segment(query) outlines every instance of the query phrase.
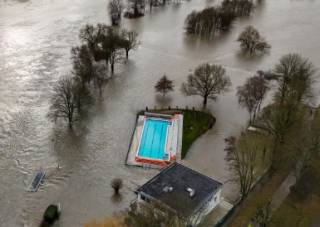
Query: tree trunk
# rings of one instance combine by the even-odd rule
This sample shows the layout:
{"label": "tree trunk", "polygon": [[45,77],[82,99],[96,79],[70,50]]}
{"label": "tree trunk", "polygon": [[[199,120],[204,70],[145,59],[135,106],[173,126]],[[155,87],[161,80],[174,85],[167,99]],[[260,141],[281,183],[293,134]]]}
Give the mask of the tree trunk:
{"label": "tree trunk", "polygon": [[102,96],[102,85],[100,85],[98,86],[99,90],[99,94],[101,98]]}
{"label": "tree trunk", "polygon": [[129,55],[129,51],[130,50],[126,49],[126,59],[128,59]]}
{"label": "tree trunk", "polygon": [[79,97],[77,100],[77,105],[78,111],[81,111],[81,100]]}
{"label": "tree trunk", "polygon": [[73,118],[72,113],[69,113],[68,120],[70,130],[71,128],[72,130],[73,122]]}
{"label": "tree trunk", "polygon": [[153,1],[154,0],[150,0],[150,11],[152,11]]}
{"label": "tree trunk", "polygon": [[114,74],[114,63],[110,63],[111,69],[111,73]]}
{"label": "tree trunk", "polygon": [[249,113],[249,126],[252,125],[252,115],[253,114]]}
{"label": "tree trunk", "polygon": [[207,98],[209,97],[205,96],[203,98],[203,109],[205,109],[207,104]]}

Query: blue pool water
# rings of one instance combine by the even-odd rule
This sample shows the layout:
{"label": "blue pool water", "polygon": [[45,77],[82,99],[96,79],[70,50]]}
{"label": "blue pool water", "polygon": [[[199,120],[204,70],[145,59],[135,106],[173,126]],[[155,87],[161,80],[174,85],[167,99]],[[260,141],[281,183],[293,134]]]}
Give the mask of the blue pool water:
{"label": "blue pool water", "polygon": [[144,127],[140,145],[138,155],[139,157],[143,157],[151,159],[156,159],[165,160],[169,157],[166,157],[165,152],[166,141],[167,129],[171,122],[167,121],[154,119],[147,119],[144,124]]}

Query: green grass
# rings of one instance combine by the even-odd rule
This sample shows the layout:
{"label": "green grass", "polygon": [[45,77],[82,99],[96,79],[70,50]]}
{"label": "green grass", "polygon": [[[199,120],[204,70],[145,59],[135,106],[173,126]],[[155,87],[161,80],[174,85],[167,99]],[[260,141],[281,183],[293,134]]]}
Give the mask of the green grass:
{"label": "green grass", "polygon": [[[305,174],[301,180],[300,186],[298,186],[298,190],[291,191],[288,197],[284,201],[275,213],[272,218],[271,225],[273,227],[290,227],[295,226],[300,227],[309,226],[316,220],[320,220],[320,183],[319,185],[320,177],[320,158],[318,157],[313,159],[311,168],[307,170]],[[319,225],[320,223],[316,223]]]}
{"label": "green grass", "polygon": [[[163,114],[174,113],[182,113],[184,117],[183,126],[183,133],[182,144],[181,159],[185,158],[186,155],[194,141],[198,138],[208,130],[215,124],[216,119],[210,113],[202,111],[192,110],[181,109],[177,110],[173,109],[165,109],[163,110],[148,110],[148,112],[163,113]],[[145,111],[140,111],[137,116],[142,115],[143,115]]]}
{"label": "green grass", "polygon": [[201,111],[184,110],[183,113],[184,117],[183,128],[183,137],[181,159],[185,158],[186,155],[194,141],[203,134],[215,124],[215,118],[209,113],[208,113]]}
{"label": "green grass", "polygon": [[295,197],[290,194],[283,203],[278,210],[277,210],[272,218],[270,227],[291,227],[295,226],[300,227],[306,227],[310,226],[316,218],[320,218],[320,196],[312,196],[305,200],[301,201],[297,201]]}
{"label": "green grass", "polygon": [[287,167],[283,167],[283,168],[279,170],[275,173],[269,178],[269,177],[261,182],[248,196],[243,202],[235,213],[233,217],[229,221],[228,226],[233,227],[247,227],[251,220],[257,210],[257,208],[265,204],[270,201],[273,195],[281,184],[282,182],[288,174],[291,169]]}

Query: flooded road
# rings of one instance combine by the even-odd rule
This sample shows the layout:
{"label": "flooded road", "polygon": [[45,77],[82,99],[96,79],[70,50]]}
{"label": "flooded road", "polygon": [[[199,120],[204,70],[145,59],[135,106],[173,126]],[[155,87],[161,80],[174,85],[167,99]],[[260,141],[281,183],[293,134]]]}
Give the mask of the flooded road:
{"label": "flooded road", "polygon": [[[158,9],[137,20],[122,20],[122,26],[139,32],[142,45],[130,55],[130,59],[126,65],[116,67],[116,75],[105,88],[101,99],[97,100],[86,119],[79,123],[72,132],[63,124],[54,125],[46,119],[52,87],[59,78],[71,71],[70,48],[78,44],[78,32],[81,26],[87,23],[109,23],[106,8],[107,2],[103,0],[75,0],[71,1],[57,0],[0,0],[0,198],[0,226],[37,226],[44,210],[50,203],[61,202],[63,209],[60,225],[66,227],[80,226],[86,221],[93,218],[102,218],[126,207],[134,197],[132,190],[152,177],[157,171],[126,167],[124,163],[137,111],[144,108],[163,105],[154,94],[154,84],[165,72],[174,82],[177,88],[165,105],[201,107],[201,99],[182,96],[179,90],[180,85],[197,65],[208,61],[221,64],[225,67],[232,80],[233,88],[216,102],[210,102],[208,107],[217,119],[216,126],[193,145],[184,163],[201,172],[224,182],[229,178],[224,159],[224,137],[237,134],[245,127],[248,116],[246,112],[238,107],[234,89],[257,70],[271,68],[281,56],[290,52],[296,52],[311,59],[318,69],[320,65],[320,2],[309,0],[265,0],[259,5],[252,17],[238,21],[229,33],[207,41],[185,36],[183,29],[184,18],[194,9],[201,9],[213,1],[192,0],[178,6],[170,5]],[[249,24],[254,25],[266,38],[272,46],[270,54],[253,59],[248,59],[238,54],[239,46],[236,40],[239,33]],[[26,187],[34,172],[42,168],[47,174],[44,184],[37,193],[26,193]],[[110,182],[113,177],[120,177],[124,179],[125,186],[121,201],[113,199]],[[224,196],[231,201],[236,197],[236,191],[228,182],[224,188]]]}

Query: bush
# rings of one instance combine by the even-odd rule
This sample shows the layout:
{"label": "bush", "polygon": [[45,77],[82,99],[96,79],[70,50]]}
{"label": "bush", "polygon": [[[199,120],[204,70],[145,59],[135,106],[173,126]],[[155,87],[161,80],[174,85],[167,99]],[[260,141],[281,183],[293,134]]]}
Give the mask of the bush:
{"label": "bush", "polygon": [[119,190],[123,187],[123,184],[122,179],[118,178],[116,178],[112,180],[111,185],[111,186],[114,190],[115,194],[119,194]]}
{"label": "bush", "polygon": [[54,223],[59,217],[59,213],[58,206],[56,205],[49,205],[46,210],[43,216],[44,221],[50,224]]}

